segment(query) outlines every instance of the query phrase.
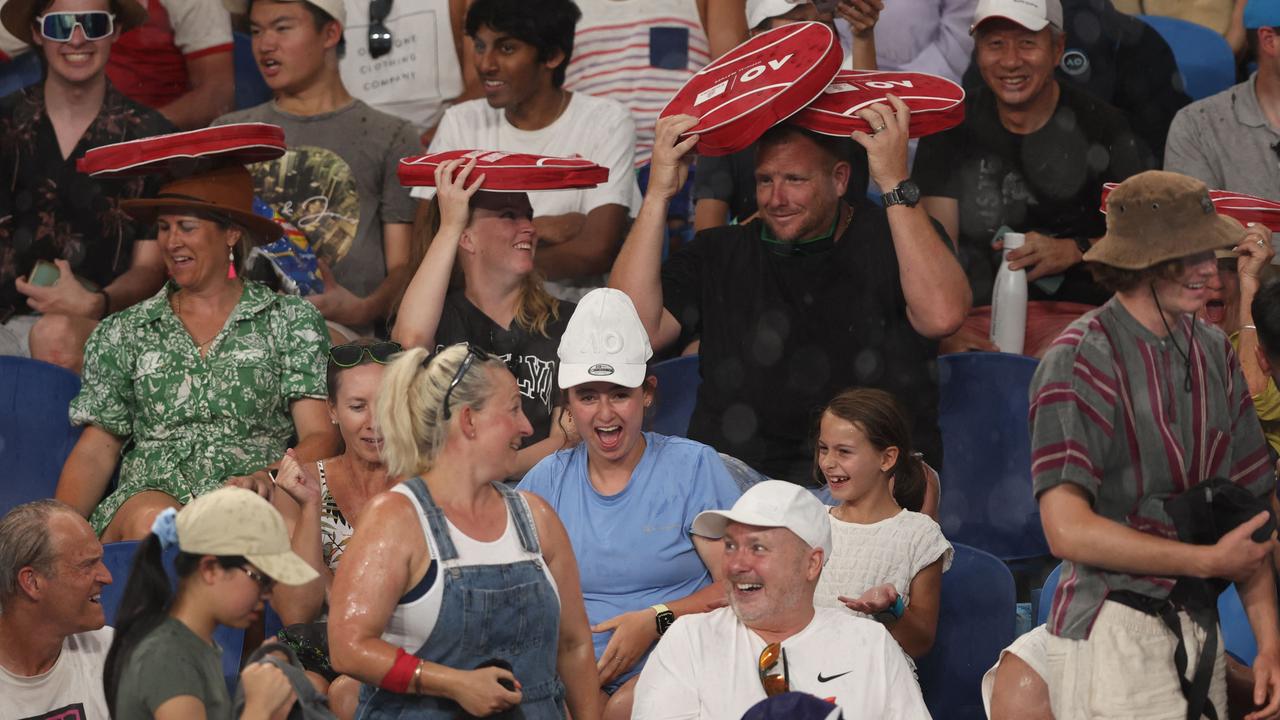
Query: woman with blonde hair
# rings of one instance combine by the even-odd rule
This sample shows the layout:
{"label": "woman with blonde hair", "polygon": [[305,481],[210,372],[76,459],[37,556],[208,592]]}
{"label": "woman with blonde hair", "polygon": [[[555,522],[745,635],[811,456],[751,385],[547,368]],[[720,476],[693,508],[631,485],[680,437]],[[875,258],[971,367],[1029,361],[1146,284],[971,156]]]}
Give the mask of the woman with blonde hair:
{"label": "woman with blonde hair", "polygon": [[410,478],[367,504],[337,572],[331,596],[329,643],[334,669],[363,681],[358,717],[367,719],[401,717],[453,719],[463,712],[480,717],[516,707],[529,720],[565,717],[565,703],[576,720],[593,720],[600,716],[599,684],[574,555],[565,530],[555,512],[541,498],[509,489],[501,481],[513,473],[521,443],[531,432],[516,381],[501,361],[471,346],[454,345],[432,356],[420,347],[403,352],[385,370],[376,411],[388,474]]}
{"label": "woman with blonde hair", "polygon": [[[519,382],[524,412],[533,428],[525,442],[511,476],[520,477],[542,458],[566,445],[567,431],[561,422],[556,379],[557,347],[575,305],[555,299],[547,293],[533,263],[538,242],[532,221],[532,208],[526,193],[481,191],[484,174],[467,184],[476,162],[460,159],[440,164],[435,170],[439,227],[401,302],[391,337],[406,347],[424,347],[432,351],[456,343],[474,344],[505,359]],[[449,291],[455,264],[461,269],[462,288]]]}

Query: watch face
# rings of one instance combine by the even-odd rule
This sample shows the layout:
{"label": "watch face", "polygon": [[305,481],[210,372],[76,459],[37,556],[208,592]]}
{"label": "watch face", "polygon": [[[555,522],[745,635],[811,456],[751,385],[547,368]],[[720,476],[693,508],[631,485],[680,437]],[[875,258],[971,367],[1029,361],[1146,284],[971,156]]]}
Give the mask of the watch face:
{"label": "watch face", "polygon": [[659,635],[663,635],[674,622],[675,618],[674,613],[670,611],[666,611],[658,614],[656,617],[657,629]]}
{"label": "watch face", "polygon": [[920,196],[920,190],[917,184],[910,180],[904,180],[897,188],[905,204],[912,206],[918,203]]}

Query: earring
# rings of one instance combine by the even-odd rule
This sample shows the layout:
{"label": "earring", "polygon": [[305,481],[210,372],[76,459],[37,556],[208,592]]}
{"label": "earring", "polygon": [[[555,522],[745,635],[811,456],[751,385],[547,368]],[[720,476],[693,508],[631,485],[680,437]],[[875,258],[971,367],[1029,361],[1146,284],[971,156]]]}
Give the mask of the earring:
{"label": "earring", "polygon": [[234,259],[234,252],[230,247],[228,250],[228,260],[230,264],[234,265],[235,260]]}

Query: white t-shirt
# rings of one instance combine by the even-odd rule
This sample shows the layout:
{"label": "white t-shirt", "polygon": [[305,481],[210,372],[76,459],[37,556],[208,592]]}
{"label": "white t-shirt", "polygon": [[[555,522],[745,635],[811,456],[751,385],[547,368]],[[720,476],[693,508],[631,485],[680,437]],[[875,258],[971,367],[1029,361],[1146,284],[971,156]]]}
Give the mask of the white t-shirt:
{"label": "white t-shirt", "polygon": [[[505,120],[502,109],[490,107],[484,98],[458,104],[446,111],[430,147],[430,152],[465,149],[472,150],[494,150],[562,157],[577,155],[610,169],[607,183],[589,189],[530,192],[529,197],[536,217],[583,213],[610,203],[629,207],[629,214],[635,216],[642,199],[634,172],[635,126],[630,113],[621,103],[574,92],[564,113],[550,125],[540,130],[528,131],[517,129]],[[415,188],[414,197],[428,199],[434,195],[434,188]]]}
{"label": "white t-shirt", "polygon": [[896,515],[873,524],[850,523],[831,516],[832,538],[832,553],[820,576],[814,599],[815,606],[833,608],[853,612],[838,600],[838,596],[857,597],[875,585],[891,583],[908,604],[911,580],[924,568],[942,558],[944,571],[950,567],[953,551],[936,521],[924,514],[903,510]]}
{"label": "white t-shirt", "polygon": [[347,20],[344,30],[347,50],[338,64],[343,83],[351,94],[377,109],[407,120],[421,130],[435,126],[443,115],[447,102],[463,92],[463,77],[452,32],[449,0],[418,0],[394,3],[385,24],[392,36],[392,52],[375,59],[368,52],[369,4],[368,0],[345,0]]}
{"label": "white t-shirt", "polygon": [[62,652],[52,668],[42,675],[31,677],[18,676],[0,666],[0,720],[110,720],[103,689],[103,668],[114,634],[113,628],[105,627],[100,629],[69,636],[64,640]]}
{"label": "white t-shirt", "polygon": [[[753,705],[766,697],[758,672],[758,658],[767,643],[739,621],[730,607],[679,618],[662,638],[650,656],[636,688],[632,720],[717,720],[740,717]],[[835,610],[819,608],[809,626],[781,643],[786,654],[789,688],[838,703],[846,717],[885,720],[930,718],[918,685],[896,641],[878,623]]]}

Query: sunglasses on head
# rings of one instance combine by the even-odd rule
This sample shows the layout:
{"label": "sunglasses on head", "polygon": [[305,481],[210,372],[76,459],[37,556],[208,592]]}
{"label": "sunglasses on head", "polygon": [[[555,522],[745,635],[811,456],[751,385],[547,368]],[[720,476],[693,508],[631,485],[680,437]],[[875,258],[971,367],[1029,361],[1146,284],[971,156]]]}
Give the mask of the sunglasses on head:
{"label": "sunglasses on head", "polygon": [[84,11],[82,12],[51,12],[35,19],[40,25],[41,35],[46,39],[57,42],[70,42],[76,26],[81,28],[85,39],[91,41],[103,39],[111,35],[114,30],[114,15],[104,11]]}
{"label": "sunglasses on head", "polygon": [[372,58],[378,58],[391,52],[393,48],[393,37],[385,22],[390,12],[394,0],[370,0],[369,11],[370,24],[368,30],[368,45],[369,53]]}
{"label": "sunglasses on head", "polygon": [[[486,361],[496,357],[473,345],[468,344],[467,349],[467,355],[459,366],[446,390],[443,400],[443,416],[445,420],[451,419],[450,400],[451,394],[463,379],[475,360]],[[426,368],[433,356],[428,356],[423,362],[422,367]]]}
{"label": "sunglasses on head", "polygon": [[402,347],[399,343],[392,341],[384,341],[366,345],[351,343],[332,347],[329,352],[330,360],[340,368],[351,368],[360,364],[366,354],[370,360],[378,364],[387,364],[395,354],[402,351]]}
{"label": "sunglasses on head", "polygon": [[[767,645],[759,657],[758,662],[758,669],[759,677],[767,697],[772,697],[789,691],[788,668],[785,650],[778,641]],[[781,662],[781,672],[772,672]]]}

